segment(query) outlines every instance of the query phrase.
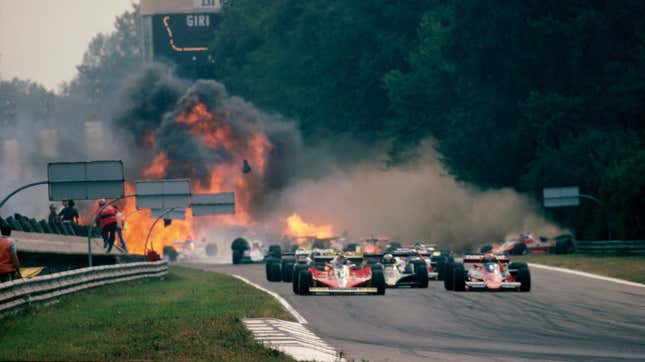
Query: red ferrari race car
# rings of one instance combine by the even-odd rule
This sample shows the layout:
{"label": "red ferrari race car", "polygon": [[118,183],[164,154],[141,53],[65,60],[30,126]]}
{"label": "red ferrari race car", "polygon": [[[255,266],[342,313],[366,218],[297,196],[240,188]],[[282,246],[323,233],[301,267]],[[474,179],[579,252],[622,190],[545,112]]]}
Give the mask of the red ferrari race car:
{"label": "red ferrari race car", "polygon": [[300,295],[307,295],[317,293],[348,294],[384,294],[386,286],[382,267],[378,265],[369,265],[365,263],[361,255],[314,255],[311,265],[303,269],[296,269],[297,273],[293,279],[293,292]]}
{"label": "red ferrari race car", "polygon": [[510,290],[526,292],[530,291],[531,287],[531,278],[527,263],[511,263],[507,255],[503,254],[485,253],[487,254],[475,254],[465,255],[463,259],[463,263],[454,263],[448,266],[448,270],[444,281],[444,285],[447,290],[460,291],[469,291],[480,290],[497,291]]}
{"label": "red ferrari race car", "polygon": [[566,254],[575,252],[575,242],[572,235],[565,234],[553,238],[549,238],[541,236],[536,239],[531,233],[525,233],[516,238],[509,239],[500,245],[485,245],[479,250],[482,252],[504,253],[512,255],[523,255],[529,253],[547,253]]}

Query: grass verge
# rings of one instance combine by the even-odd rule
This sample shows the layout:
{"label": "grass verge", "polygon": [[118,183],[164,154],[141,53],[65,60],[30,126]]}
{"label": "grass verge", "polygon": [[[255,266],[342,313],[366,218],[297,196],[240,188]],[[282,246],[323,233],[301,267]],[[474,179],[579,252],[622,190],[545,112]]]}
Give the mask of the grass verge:
{"label": "grass verge", "polygon": [[645,257],[602,256],[594,255],[576,254],[560,255],[544,254],[546,255],[534,254],[533,255],[517,256],[512,256],[512,261],[521,261],[571,269],[602,275],[627,280],[641,283],[645,283]]}
{"label": "grass verge", "polygon": [[288,320],[294,320],[272,297],[230,276],[171,266],[167,280],[131,282],[98,288],[65,297],[57,304],[44,307],[33,307],[21,313],[3,318],[0,322],[0,360],[133,360],[292,361],[283,354],[263,347],[256,343],[241,321],[244,317],[273,317]]}

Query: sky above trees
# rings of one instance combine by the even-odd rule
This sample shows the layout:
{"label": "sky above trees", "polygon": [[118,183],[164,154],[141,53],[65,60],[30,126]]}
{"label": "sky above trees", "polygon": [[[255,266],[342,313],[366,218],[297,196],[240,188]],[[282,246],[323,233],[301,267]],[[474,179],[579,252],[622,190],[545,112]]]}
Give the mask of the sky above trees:
{"label": "sky above trees", "polygon": [[83,56],[92,38],[99,33],[108,33],[114,30],[115,17],[132,8],[132,0],[1,0],[0,5],[0,78],[8,81],[15,77],[34,81],[43,85],[50,90],[57,90],[61,83],[71,81],[77,72],[75,67],[82,63]]}

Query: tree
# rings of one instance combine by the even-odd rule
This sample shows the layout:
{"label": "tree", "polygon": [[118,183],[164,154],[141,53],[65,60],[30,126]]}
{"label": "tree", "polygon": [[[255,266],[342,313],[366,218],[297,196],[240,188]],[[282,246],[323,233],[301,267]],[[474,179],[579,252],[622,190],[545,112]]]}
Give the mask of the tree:
{"label": "tree", "polygon": [[90,100],[97,109],[97,113],[108,110],[103,106],[111,104],[124,79],[141,65],[143,61],[138,32],[138,5],[134,4],[132,10],[124,13],[115,19],[115,31],[108,34],[98,34],[91,41],[87,50],[84,55],[81,65],[77,66],[78,74],[64,89],[64,94],[83,97]]}

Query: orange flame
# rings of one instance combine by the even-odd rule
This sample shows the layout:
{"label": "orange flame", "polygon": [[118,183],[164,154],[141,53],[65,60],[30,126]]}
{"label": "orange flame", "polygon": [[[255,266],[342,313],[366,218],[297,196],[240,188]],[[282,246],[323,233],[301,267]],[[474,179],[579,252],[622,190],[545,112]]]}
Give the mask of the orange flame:
{"label": "orange flame", "polygon": [[[123,233],[129,253],[136,254],[144,254],[145,242],[150,229],[156,220],[150,216],[150,210],[136,210],[136,203],[134,198],[129,198],[124,200],[124,206],[120,208],[125,219]],[[173,241],[180,240],[185,240],[192,235],[193,226],[192,223],[192,214],[187,211],[186,220],[173,220],[171,225],[165,228],[162,219],[155,224],[154,228],[150,234],[150,238],[148,242],[148,249],[154,249],[160,254],[164,246],[173,245]],[[126,193],[131,194],[135,190],[131,184],[126,184]]]}
{"label": "orange flame", "polygon": [[153,178],[160,179],[165,176],[165,172],[169,164],[169,160],[164,152],[160,152],[162,153],[157,154],[153,160],[151,165],[146,169],[144,171],[143,176],[147,178]]}
{"label": "orange flame", "polygon": [[[237,138],[230,124],[226,121],[226,117],[232,114],[228,111],[223,111],[216,114],[211,113],[206,105],[202,103],[192,105],[186,104],[184,110],[176,117],[175,122],[185,128],[191,135],[205,146],[213,149],[222,147],[232,154],[236,155],[237,159],[212,165],[208,168],[209,178],[203,182],[193,179],[192,193],[209,193],[235,191],[236,199],[236,215],[206,216],[193,219],[191,212],[187,211],[186,220],[173,220],[171,225],[165,227],[161,221],[156,224],[147,247],[161,253],[165,245],[173,245],[173,241],[185,240],[192,237],[200,239],[208,236],[208,228],[214,225],[237,226],[247,226],[252,222],[250,212],[252,197],[250,190],[261,186],[262,176],[265,172],[266,160],[272,148],[270,141],[259,126],[244,143]],[[127,199],[122,208],[125,219],[124,235],[130,253],[140,254],[144,252],[146,238],[149,230],[154,222],[149,210],[136,211],[135,199]],[[168,168],[173,166],[167,154],[160,151],[155,156],[151,163],[141,174],[146,178],[164,178],[168,173]],[[144,136],[144,144],[156,147],[155,134],[149,133]],[[241,170],[244,159],[252,166],[252,172],[244,175]],[[128,184],[127,189],[132,192],[133,186]],[[184,177],[190,178],[191,174]]]}
{"label": "orange flame", "polygon": [[326,225],[318,226],[313,224],[309,224],[304,221],[296,212],[286,219],[287,224],[283,234],[295,237],[307,237],[326,238],[334,237],[333,228],[331,225]]}

